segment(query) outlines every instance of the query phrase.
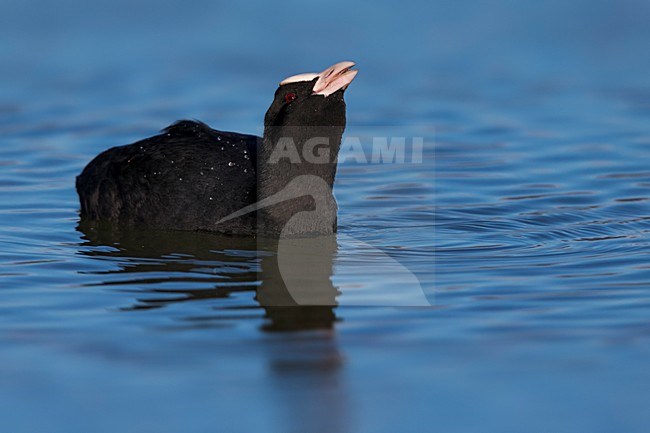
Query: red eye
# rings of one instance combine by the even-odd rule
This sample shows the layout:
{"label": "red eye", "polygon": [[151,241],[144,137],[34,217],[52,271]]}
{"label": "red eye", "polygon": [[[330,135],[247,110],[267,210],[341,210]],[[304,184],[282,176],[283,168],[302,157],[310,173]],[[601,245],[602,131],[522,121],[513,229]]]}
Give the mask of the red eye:
{"label": "red eye", "polygon": [[285,96],[285,101],[287,104],[292,102],[293,101],[297,98],[297,95],[294,93],[287,93]]}

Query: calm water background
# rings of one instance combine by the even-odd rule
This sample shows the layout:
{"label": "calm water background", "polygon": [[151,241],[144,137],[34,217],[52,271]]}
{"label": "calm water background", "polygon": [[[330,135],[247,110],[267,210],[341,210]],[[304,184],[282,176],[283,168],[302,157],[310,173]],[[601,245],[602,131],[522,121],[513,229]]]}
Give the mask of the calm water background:
{"label": "calm water background", "polygon": [[[408,431],[647,432],[650,394],[650,163],[650,3],[643,1],[533,1],[369,3],[247,2],[51,2],[3,0],[0,27],[0,432],[383,432]],[[263,309],[255,296],[272,279],[254,244],[205,235],[157,233],[97,233],[79,229],[74,177],[100,150],[149,136],[178,118],[199,118],[218,128],[258,133],[278,79],[350,58],[357,61],[361,72],[348,93],[349,135],[424,136],[425,152],[423,164],[362,165],[351,162],[341,165],[335,191],[340,205],[340,244],[328,256],[334,263],[330,289],[339,291],[340,307],[319,312],[317,316]],[[409,289],[383,270],[387,259],[413,272],[432,307],[391,307]],[[381,306],[363,307],[357,293],[371,293]]]}

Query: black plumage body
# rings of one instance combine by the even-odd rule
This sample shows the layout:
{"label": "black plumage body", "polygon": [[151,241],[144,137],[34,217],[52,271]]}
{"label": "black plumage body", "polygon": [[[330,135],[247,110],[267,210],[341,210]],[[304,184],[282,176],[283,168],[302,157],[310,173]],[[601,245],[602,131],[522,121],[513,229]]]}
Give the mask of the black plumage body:
{"label": "black plumage body", "polygon": [[220,224],[218,230],[215,223],[234,212],[257,201],[256,175],[257,148],[262,138],[256,136],[215,130],[202,123],[193,121],[180,121],[163,130],[161,134],[124,146],[114,147],[100,154],[90,162],[75,181],[80,198],[82,217],[92,220],[105,221],[131,226],[144,225],[165,229],[201,230],[227,232],[233,234],[249,234],[256,226],[256,214],[252,213]]}
{"label": "black plumage body", "polygon": [[200,122],[184,120],[167,127],[161,134],[129,145],[111,148],[95,157],[76,179],[83,220],[162,229],[201,230],[238,235],[268,235],[274,237],[295,237],[333,234],[337,228],[337,205],[332,191],[337,167],[337,159],[346,122],[345,90],[356,74],[353,62],[340,62],[317,74],[302,74],[285,79],[278,88],[264,118],[264,137],[215,130]]}

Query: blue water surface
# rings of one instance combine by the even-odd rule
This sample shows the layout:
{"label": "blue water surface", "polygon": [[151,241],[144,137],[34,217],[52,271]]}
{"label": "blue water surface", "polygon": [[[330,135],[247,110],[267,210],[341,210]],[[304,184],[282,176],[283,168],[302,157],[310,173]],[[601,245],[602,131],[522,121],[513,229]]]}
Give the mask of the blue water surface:
{"label": "blue water surface", "polygon": [[[0,432],[433,432],[646,432],[650,421],[650,192],[650,3],[643,1],[516,1],[314,2],[34,1],[2,0],[0,31]],[[424,147],[421,163],[365,164],[349,159],[340,165],[336,186],[340,231],[333,245],[309,250],[300,259],[328,265],[310,281],[341,305],[314,309],[269,307],[278,296],[272,249],[260,242],[193,233],[89,230],[80,225],[74,179],[87,162],[103,149],[149,136],[179,118],[199,118],[215,128],[261,134],[263,116],[279,80],[296,73],[322,69],[345,58],[357,61],[360,74],[347,92],[349,136],[423,137]]]}

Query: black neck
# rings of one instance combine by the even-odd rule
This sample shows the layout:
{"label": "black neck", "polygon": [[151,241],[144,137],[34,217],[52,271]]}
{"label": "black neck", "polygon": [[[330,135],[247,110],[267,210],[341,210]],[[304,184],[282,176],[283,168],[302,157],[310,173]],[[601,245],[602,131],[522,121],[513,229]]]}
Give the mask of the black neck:
{"label": "black neck", "polygon": [[266,126],[262,146],[258,155],[258,200],[276,197],[280,199],[279,203],[263,208],[258,215],[264,231],[276,233],[289,233],[293,235],[310,234],[324,234],[336,231],[336,205],[332,191],[336,173],[338,155],[344,126],[306,127],[278,127]]}

